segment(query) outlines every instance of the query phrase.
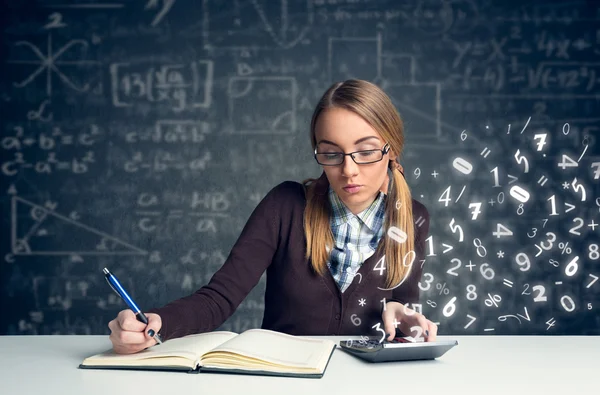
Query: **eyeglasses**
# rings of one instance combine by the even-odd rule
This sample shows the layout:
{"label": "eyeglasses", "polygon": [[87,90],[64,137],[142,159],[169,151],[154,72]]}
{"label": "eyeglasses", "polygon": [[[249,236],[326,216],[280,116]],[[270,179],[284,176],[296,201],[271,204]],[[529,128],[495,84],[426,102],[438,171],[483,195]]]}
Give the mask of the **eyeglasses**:
{"label": "eyeglasses", "polygon": [[333,166],[342,164],[346,156],[351,156],[356,164],[365,164],[374,163],[382,160],[384,155],[387,154],[390,148],[387,142],[382,149],[369,150],[357,151],[346,154],[340,152],[322,153],[317,153],[317,150],[314,151],[314,157],[319,164],[326,166]]}

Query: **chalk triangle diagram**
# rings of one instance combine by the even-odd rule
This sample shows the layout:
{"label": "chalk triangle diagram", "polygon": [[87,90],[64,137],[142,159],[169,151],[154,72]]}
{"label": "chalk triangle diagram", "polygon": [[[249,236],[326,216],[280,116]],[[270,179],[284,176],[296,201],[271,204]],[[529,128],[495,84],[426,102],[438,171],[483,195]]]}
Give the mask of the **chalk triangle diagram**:
{"label": "chalk triangle diagram", "polygon": [[14,195],[12,201],[12,211],[11,240],[13,255],[146,255],[147,251],[138,248],[96,229],[59,214],[47,208],[30,202]]}

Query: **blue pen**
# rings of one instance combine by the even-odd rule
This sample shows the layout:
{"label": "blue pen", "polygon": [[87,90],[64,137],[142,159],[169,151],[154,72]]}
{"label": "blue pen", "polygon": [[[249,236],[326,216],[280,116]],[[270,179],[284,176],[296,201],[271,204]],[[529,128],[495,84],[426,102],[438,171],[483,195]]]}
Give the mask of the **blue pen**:
{"label": "blue pen", "polygon": [[[147,325],[148,324],[148,320],[144,313],[143,313],[121,285],[115,276],[109,272],[108,268],[104,268],[103,272],[108,283],[111,287],[124,301],[127,305],[134,313],[138,321],[139,321]],[[158,344],[162,344],[162,339],[159,333],[155,333],[152,337],[156,340]]]}

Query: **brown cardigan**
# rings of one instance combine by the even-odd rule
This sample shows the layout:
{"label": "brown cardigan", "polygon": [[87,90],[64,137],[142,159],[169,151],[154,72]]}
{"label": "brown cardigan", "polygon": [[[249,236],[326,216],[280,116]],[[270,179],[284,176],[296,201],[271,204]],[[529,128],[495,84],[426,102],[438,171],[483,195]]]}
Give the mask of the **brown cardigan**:
{"label": "brown cardigan", "polygon": [[159,314],[162,320],[162,328],[160,332],[165,340],[190,334],[213,331],[227,320],[258,282],[263,273],[267,271],[264,314],[262,328],[298,335],[382,335],[371,327],[379,322],[383,330],[382,311],[382,299],[398,301],[402,303],[415,303],[419,301],[418,283],[421,277],[425,246],[429,225],[429,216],[425,206],[413,199],[413,214],[415,222],[421,216],[425,221],[419,226],[415,226],[415,246],[416,258],[409,276],[400,287],[390,291],[380,290],[376,287],[385,288],[386,271],[373,270],[381,255],[376,253],[364,262],[353,282],[342,294],[329,271],[323,276],[315,274],[309,261],[305,259],[306,245],[303,222],[303,216],[306,200],[302,184],[294,181],[285,181],[270,190],[252,213],[224,264],[214,275],[209,283],[190,295],[171,302],[165,306],[147,311]]}

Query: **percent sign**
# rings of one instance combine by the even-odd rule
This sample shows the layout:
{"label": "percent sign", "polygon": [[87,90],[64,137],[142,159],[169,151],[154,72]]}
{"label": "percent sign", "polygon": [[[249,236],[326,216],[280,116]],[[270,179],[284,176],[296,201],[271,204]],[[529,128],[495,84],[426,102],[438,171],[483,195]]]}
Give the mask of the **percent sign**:
{"label": "percent sign", "polygon": [[440,290],[439,294],[441,295],[442,293],[446,295],[450,294],[449,293],[449,289],[446,288],[446,284],[444,281],[443,285],[439,283],[436,285],[436,289]]}
{"label": "percent sign", "polygon": [[568,245],[569,244],[568,242],[564,243],[562,243],[562,242],[558,244],[558,247],[562,250],[561,255],[565,253],[566,252],[567,254],[571,254],[572,250]]}
{"label": "percent sign", "polygon": [[498,302],[502,301],[501,300],[501,296],[499,295],[493,295],[493,296],[489,293],[488,292],[489,299],[486,299],[485,301],[485,305],[489,307],[490,307],[493,305],[496,307],[498,307],[497,301]]}

